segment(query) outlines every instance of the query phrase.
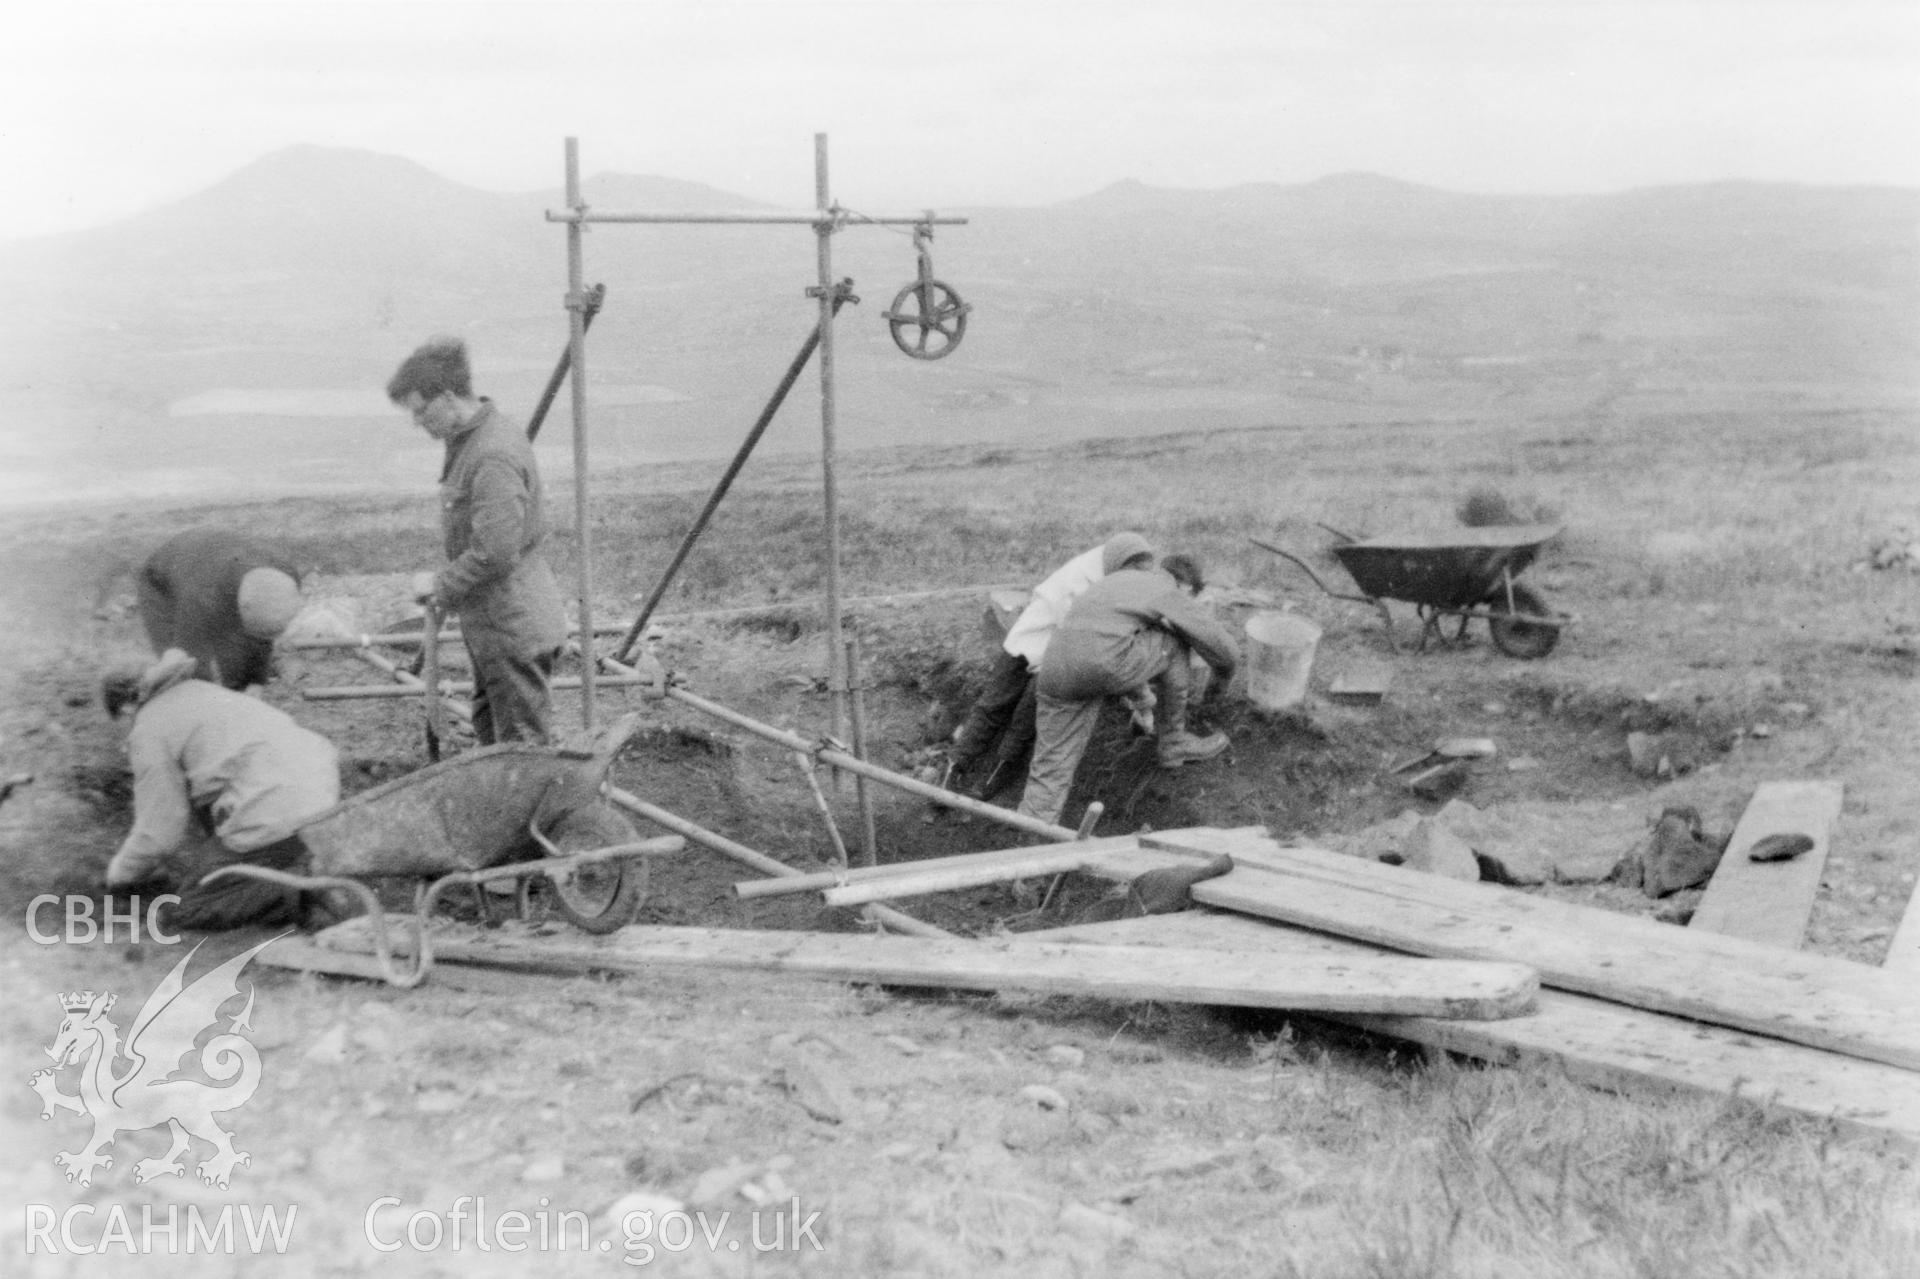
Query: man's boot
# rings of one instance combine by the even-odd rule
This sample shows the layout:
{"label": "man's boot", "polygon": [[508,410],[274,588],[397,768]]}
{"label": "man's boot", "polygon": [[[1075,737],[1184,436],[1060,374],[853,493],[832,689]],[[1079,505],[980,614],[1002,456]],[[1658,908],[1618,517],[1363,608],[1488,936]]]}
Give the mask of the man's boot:
{"label": "man's boot", "polygon": [[1123,701],[1131,714],[1131,729],[1135,736],[1150,736],[1155,734],[1155,710],[1157,699],[1151,687],[1144,684],[1123,695]]}
{"label": "man's boot", "polygon": [[1217,731],[1203,738],[1181,730],[1169,732],[1160,739],[1157,750],[1159,765],[1164,768],[1175,768],[1187,763],[1212,759],[1225,751],[1231,743],[1225,733]]}
{"label": "man's boot", "polygon": [[1186,723],[1187,689],[1185,679],[1166,679],[1162,683],[1161,714],[1162,731],[1157,744],[1158,764],[1164,768],[1176,768],[1186,763],[1212,759],[1227,750],[1230,741],[1222,731],[1202,737],[1188,732]]}

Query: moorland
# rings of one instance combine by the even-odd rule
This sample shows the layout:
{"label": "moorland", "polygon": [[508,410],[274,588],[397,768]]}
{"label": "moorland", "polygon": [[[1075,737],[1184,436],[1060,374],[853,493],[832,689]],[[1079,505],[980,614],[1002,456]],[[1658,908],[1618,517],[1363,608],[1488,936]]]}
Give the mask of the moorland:
{"label": "moorland", "polygon": [[[1066,817],[1100,798],[1107,830],[1247,824],[1322,843],[1415,806],[1387,767],[1441,735],[1489,736],[1530,768],[1477,771],[1472,802],[1551,815],[1571,834],[1642,829],[1667,804],[1690,803],[1725,829],[1761,781],[1821,777],[1847,788],[1807,947],[1877,964],[1920,873],[1913,795],[1920,576],[1874,550],[1915,540],[1920,459],[1912,193],[1730,187],[1509,203],[1347,177],[1306,188],[1191,194],[1125,186],[1047,211],[987,211],[936,241],[942,273],[979,307],[966,346],[939,365],[911,365],[858,308],[841,356],[843,575],[869,663],[874,755],[908,772],[937,749],[984,670],[983,589],[1027,582],[1122,526],[1203,557],[1221,611],[1292,607],[1324,628],[1312,700],[1302,714],[1269,716],[1232,697],[1213,714],[1235,744],[1225,758],[1165,775],[1146,766],[1119,721],[1103,726]],[[741,1185],[824,1212],[825,1252],[659,1251],[670,1273],[1903,1274],[1916,1250],[1913,1155],[1747,1099],[1604,1094],[1539,1065],[1491,1069],[1309,1020],[1061,999],[937,997],[740,974],[608,981],[450,972],[416,991],[264,973],[254,1015],[268,1080],[234,1125],[256,1154],[229,1196],[167,1179],[137,1187],[117,1167],[90,1202],[302,1204],[294,1263],[310,1272],[473,1273],[506,1257],[375,1253],[364,1237],[373,1198],[440,1213],[461,1194],[599,1213],[635,1192],[735,1206],[732,1240],[747,1240]],[[502,401],[528,404],[557,348],[558,242],[529,199],[476,198],[396,161],[299,151],[141,226],[13,253],[6,270],[46,288],[36,317],[9,311],[9,334],[43,357],[8,373],[8,437],[35,480],[5,514],[3,770],[37,777],[0,812],[7,911],[40,892],[89,892],[128,815],[121,737],[92,700],[102,656],[139,645],[128,574],[171,529],[215,520],[273,532],[294,544],[315,597],[370,630],[394,620],[405,574],[435,561],[431,455],[384,406],[340,411],[424,331],[466,330]],[[810,243],[782,258],[762,240],[646,231],[597,331],[590,376],[625,389],[594,418],[597,459],[589,504],[596,616],[628,617],[673,551],[808,319],[740,302],[807,283]],[[668,596],[660,656],[700,693],[808,735],[825,730],[819,466],[809,400],[796,394]],[[1486,644],[1394,654],[1372,611],[1328,598],[1247,538],[1276,540],[1335,577],[1325,526],[1374,533],[1449,525],[1476,491],[1563,529],[1529,578],[1578,620],[1548,658],[1516,662]],[[653,706],[620,783],[750,846],[812,868],[830,852],[793,761],[680,708]],[[24,1079],[53,1029],[60,990],[152,987],[179,956],[160,944],[43,947],[9,931],[8,1063]],[[267,696],[338,740],[358,786],[425,762],[414,707],[303,701],[301,688],[355,678],[346,658],[300,653]],[[816,906],[735,902],[736,866],[701,853],[658,868],[642,922],[848,929],[850,918]],[[921,801],[882,792],[875,824],[888,858],[1009,845],[990,822],[933,821]],[[10,1200],[69,1204],[34,1097],[21,1087],[3,1102]],[[915,904],[933,922],[976,934],[1049,923],[1031,895],[997,887]],[[796,1051],[845,1078],[854,1103],[836,1124],[795,1104]],[[891,235],[849,229],[848,274],[905,282],[911,259]],[[1625,746],[1633,730],[1681,734],[1695,747],[1678,776],[1637,774]],[[1325,686],[1359,660],[1391,664],[1394,684],[1379,707],[1336,706]],[[205,241],[205,218],[255,209],[295,246]],[[1626,913],[1657,908],[1633,888],[1599,882],[1536,890]],[[272,195],[302,165],[328,174],[305,225]],[[116,263],[91,299],[51,285],[78,260]],[[572,505],[561,492],[556,567],[573,580]],[[547,1253],[539,1273],[604,1270],[610,1259]],[[543,460],[564,490],[563,414]],[[400,182],[363,204],[368,165]],[[206,1271],[206,1258],[157,1257],[147,1268]],[[1068,918],[1094,888],[1049,905]]]}

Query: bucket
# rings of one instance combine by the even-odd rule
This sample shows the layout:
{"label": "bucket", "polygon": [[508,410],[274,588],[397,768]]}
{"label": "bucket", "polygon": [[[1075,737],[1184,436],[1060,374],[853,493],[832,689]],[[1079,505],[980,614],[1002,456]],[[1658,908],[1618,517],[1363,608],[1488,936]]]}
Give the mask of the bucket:
{"label": "bucket", "polygon": [[1250,701],[1263,710],[1284,711],[1298,707],[1306,697],[1316,649],[1322,632],[1316,624],[1295,614],[1279,612],[1257,612],[1244,624],[1249,641],[1247,692]]}

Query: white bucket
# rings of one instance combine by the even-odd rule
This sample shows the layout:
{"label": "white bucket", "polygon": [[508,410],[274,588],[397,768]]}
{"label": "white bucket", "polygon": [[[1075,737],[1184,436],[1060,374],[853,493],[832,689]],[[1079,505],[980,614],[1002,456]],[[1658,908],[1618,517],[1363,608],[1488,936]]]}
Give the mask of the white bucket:
{"label": "white bucket", "polygon": [[1279,612],[1257,612],[1244,625],[1249,640],[1247,694],[1256,707],[1270,711],[1283,711],[1298,707],[1306,697],[1314,659],[1321,631],[1316,624],[1295,614]]}

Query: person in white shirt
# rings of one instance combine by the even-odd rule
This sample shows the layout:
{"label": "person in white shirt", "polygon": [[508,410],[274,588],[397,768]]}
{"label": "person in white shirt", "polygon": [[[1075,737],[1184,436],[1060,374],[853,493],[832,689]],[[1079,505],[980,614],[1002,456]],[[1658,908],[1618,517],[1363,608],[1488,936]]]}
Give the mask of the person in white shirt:
{"label": "person in white shirt", "polygon": [[944,781],[950,787],[991,755],[993,765],[970,792],[984,801],[1024,779],[1035,738],[1037,717],[1034,682],[1052,638],[1074,601],[1096,581],[1126,568],[1147,568],[1154,564],[1155,551],[1146,538],[1135,532],[1121,532],[1064,564],[1033,589],[1031,599],[1009,629],[985,685],[953,739]]}

